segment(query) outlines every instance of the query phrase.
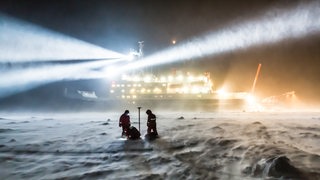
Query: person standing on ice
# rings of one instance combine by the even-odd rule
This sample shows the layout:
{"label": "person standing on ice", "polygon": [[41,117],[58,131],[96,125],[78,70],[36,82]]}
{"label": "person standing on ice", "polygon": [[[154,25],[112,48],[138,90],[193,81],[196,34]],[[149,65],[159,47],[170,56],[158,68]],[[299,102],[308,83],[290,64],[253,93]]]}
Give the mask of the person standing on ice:
{"label": "person standing on ice", "polygon": [[129,129],[131,125],[130,121],[129,110],[125,110],[125,112],[120,116],[119,123],[119,127],[122,127],[122,136],[126,135],[128,138],[129,134]]}
{"label": "person standing on ice", "polygon": [[148,129],[147,130],[147,134],[149,135],[158,136],[156,124],[156,118],[155,114],[153,114],[151,110],[148,109],[146,112],[147,116],[148,114],[147,125]]}

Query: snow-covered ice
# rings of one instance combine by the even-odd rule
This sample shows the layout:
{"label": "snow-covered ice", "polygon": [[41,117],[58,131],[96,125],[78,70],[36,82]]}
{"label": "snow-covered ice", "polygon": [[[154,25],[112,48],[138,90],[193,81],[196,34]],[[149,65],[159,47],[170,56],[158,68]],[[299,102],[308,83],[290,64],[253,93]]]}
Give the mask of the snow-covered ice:
{"label": "snow-covered ice", "polygon": [[[107,113],[67,113],[41,114],[37,113],[21,114],[2,114],[0,118],[0,179],[158,179],[265,179],[269,178],[280,179],[320,179],[320,114],[316,112],[177,112],[153,112],[157,115],[158,131],[161,137],[153,141],[148,141],[143,138],[139,140],[127,140],[120,137],[121,131],[118,125],[118,120],[122,112]],[[141,134],[146,134],[146,115],[141,113]],[[131,120],[134,126],[138,128],[137,112],[131,111]]]}

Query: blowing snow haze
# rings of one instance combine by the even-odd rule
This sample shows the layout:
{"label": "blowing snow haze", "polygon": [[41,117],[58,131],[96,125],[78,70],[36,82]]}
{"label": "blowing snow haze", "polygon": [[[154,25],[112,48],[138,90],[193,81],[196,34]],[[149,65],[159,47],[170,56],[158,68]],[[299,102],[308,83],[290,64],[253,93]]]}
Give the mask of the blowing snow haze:
{"label": "blowing snow haze", "polygon": [[[79,88],[89,91],[95,91],[96,95],[107,96],[108,86],[111,84],[109,66],[110,61],[91,62],[90,60],[116,58],[126,56],[131,49],[138,49],[138,41],[144,41],[144,57],[145,64],[140,66],[153,66],[154,71],[178,69],[191,69],[203,72],[210,72],[216,89],[225,86],[232,91],[250,92],[258,64],[263,64],[254,92],[261,98],[282,94],[293,90],[300,100],[306,103],[320,103],[319,91],[320,87],[320,19],[320,3],[316,1],[253,1],[192,1],[83,1],[74,0],[58,1],[36,0],[24,1],[20,0],[0,1],[0,89],[1,107],[21,105],[22,109],[31,103],[38,104],[46,103],[50,106],[59,107],[59,103],[68,106],[74,103],[64,98],[66,87],[75,89]],[[121,65],[124,71],[137,66],[130,63]],[[64,61],[84,59],[84,62],[68,63]],[[94,106],[98,103],[91,102],[90,106]],[[19,55],[19,63],[14,60]]]}

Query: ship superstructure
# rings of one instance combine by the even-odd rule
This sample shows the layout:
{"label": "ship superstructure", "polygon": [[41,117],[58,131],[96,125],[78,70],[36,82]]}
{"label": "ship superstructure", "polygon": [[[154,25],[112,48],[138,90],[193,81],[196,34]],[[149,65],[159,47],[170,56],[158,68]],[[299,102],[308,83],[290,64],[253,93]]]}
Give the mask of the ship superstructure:
{"label": "ship superstructure", "polygon": [[212,99],[240,99],[245,97],[246,93],[230,93],[218,91],[213,91],[213,83],[210,76],[208,72],[196,75],[189,72],[185,73],[179,72],[174,74],[156,76],[152,74],[145,74],[123,75],[121,80],[112,82],[110,89],[110,96],[114,99],[120,99],[129,101],[133,102],[143,100],[192,100],[201,99],[205,100]]}
{"label": "ship superstructure", "polygon": [[[154,68],[144,68],[115,78],[108,86],[105,97],[94,91],[80,89],[74,90],[65,89],[65,96],[76,99],[105,102],[111,106],[128,107],[129,105],[150,107],[161,106],[167,109],[170,106],[175,108],[182,105],[184,109],[187,105],[191,108],[204,106],[211,109],[212,107],[223,106],[226,104],[240,104],[237,102],[243,102],[248,96],[248,92],[228,92],[222,89],[216,89],[211,76],[209,72],[199,73],[173,70],[169,73],[162,72],[157,74],[153,73]],[[132,50],[130,53],[130,61],[138,61],[142,58],[144,42],[142,40],[139,44],[139,51]],[[159,72],[159,68],[155,71]]]}
{"label": "ship superstructure", "polygon": [[112,82],[111,86],[110,93],[114,98],[123,99],[148,99],[153,98],[160,99],[173,98],[181,96],[189,96],[202,98],[202,95],[211,94],[213,85],[209,73],[205,73],[200,75],[194,75],[190,73],[182,74],[184,73],[175,73],[175,74],[156,76],[152,74],[128,75],[123,75],[120,81],[116,81]]}

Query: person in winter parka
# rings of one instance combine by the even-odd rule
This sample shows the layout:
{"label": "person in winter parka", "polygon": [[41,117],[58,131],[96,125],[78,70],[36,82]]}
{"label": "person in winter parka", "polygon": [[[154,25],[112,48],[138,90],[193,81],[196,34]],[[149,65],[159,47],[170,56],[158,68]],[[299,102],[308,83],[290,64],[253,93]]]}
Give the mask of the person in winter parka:
{"label": "person in winter parka", "polygon": [[141,134],[140,134],[139,130],[134,127],[135,126],[130,126],[129,130],[128,128],[129,134],[128,139],[134,140],[139,139],[140,139]]}
{"label": "person in winter parka", "polygon": [[151,134],[155,136],[159,136],[158,135],[156,124],[156,117],[152,112],[152,111],[148,109],[146,112],[147,116],[148,114],[147,125],[148,129],[147,130],[147,134],[151,135]]}
{"label": "person in winter parka", "polygon": [[126,135],[128,138],[129,134],[129,129],[131,125],[130,121],[129,110],[125,110],[125,112],[120,116],[119,123],[119,127],[122,127],[122,136]]}

